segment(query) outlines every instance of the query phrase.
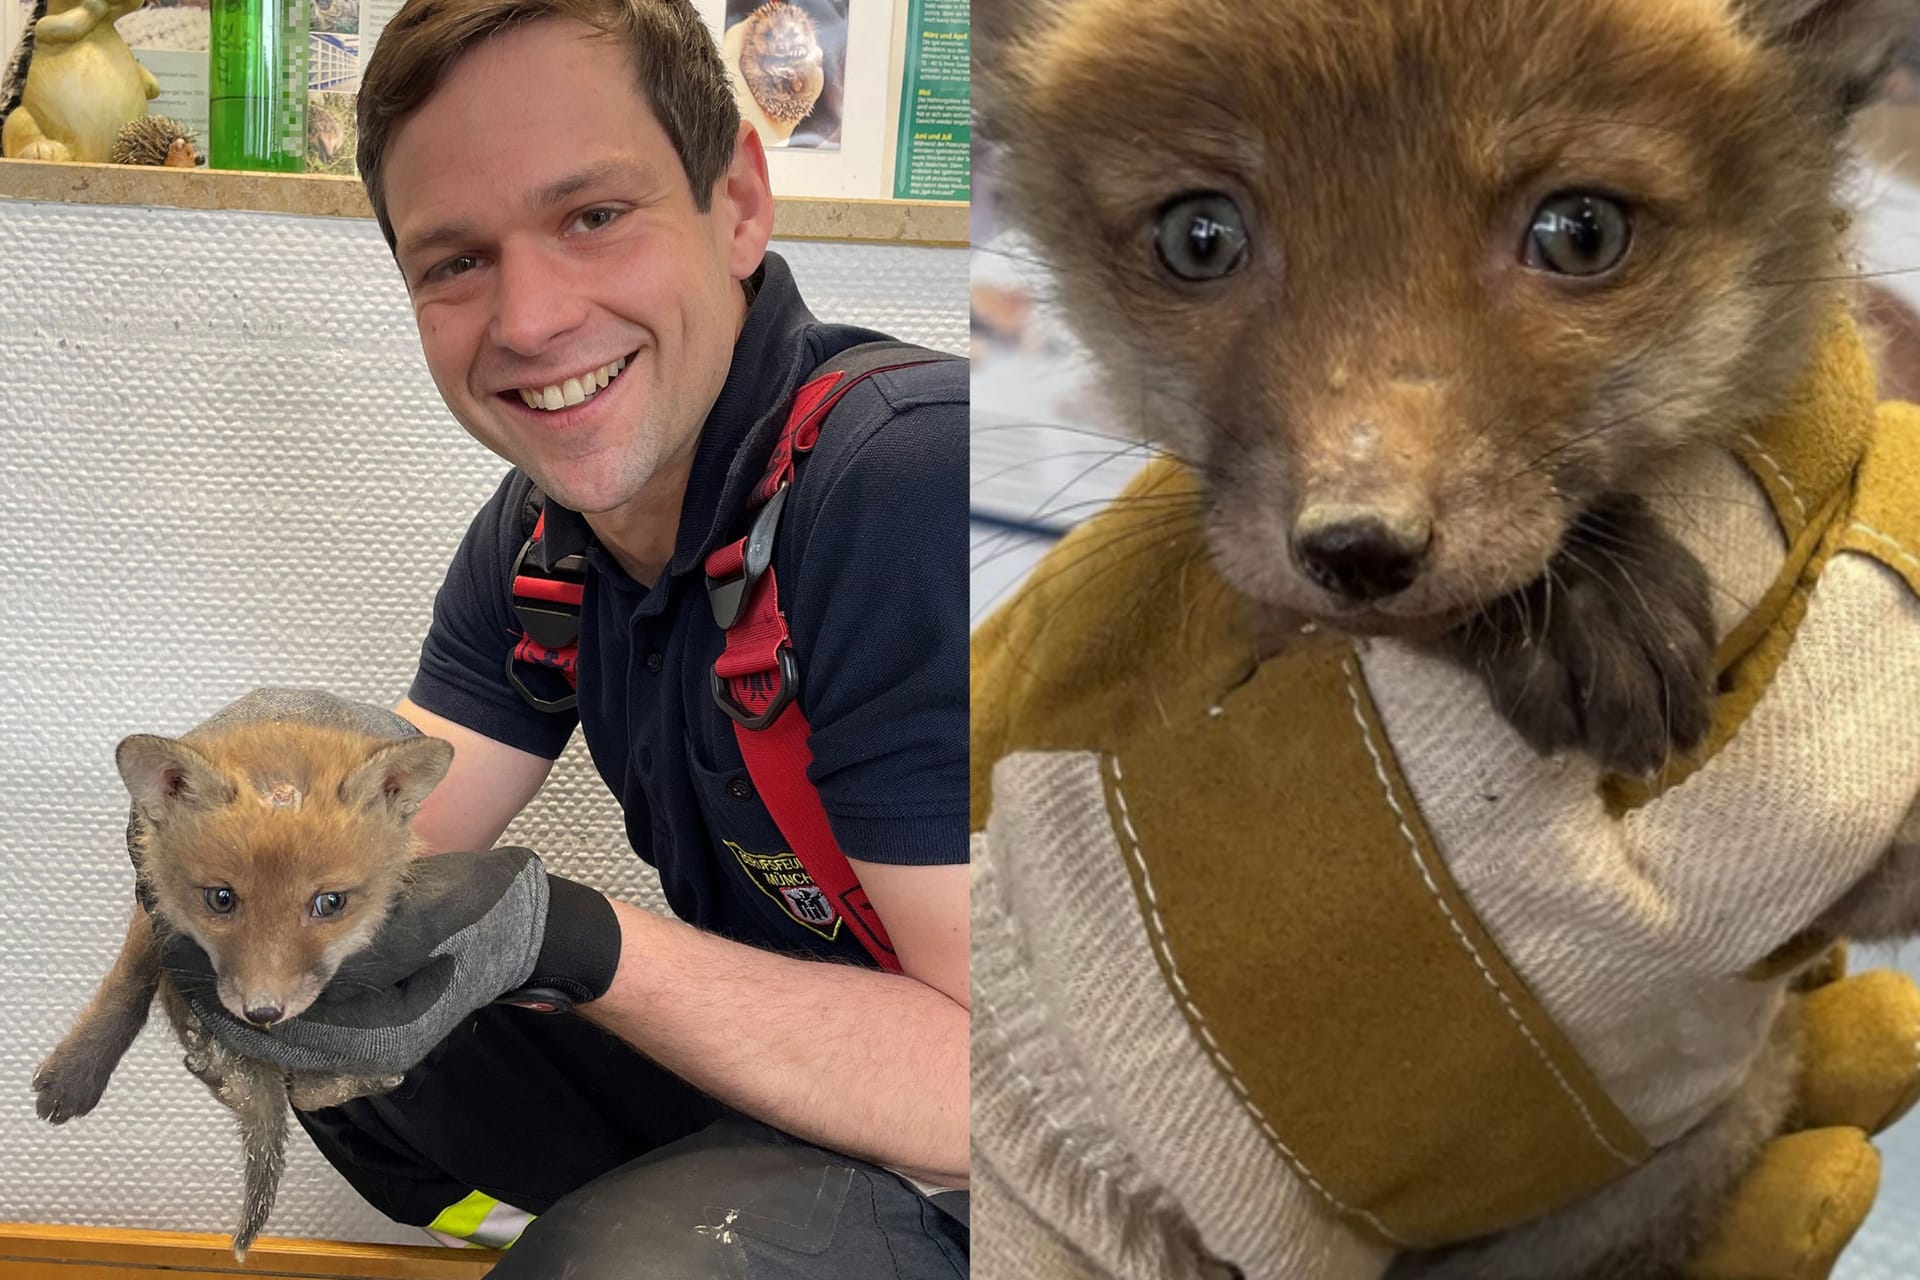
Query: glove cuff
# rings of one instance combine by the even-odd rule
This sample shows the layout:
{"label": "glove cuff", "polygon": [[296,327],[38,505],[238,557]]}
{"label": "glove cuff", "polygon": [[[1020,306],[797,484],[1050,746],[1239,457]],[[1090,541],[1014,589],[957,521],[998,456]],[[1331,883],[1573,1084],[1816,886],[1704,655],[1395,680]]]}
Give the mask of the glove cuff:
{"label": "glove cuff", "polygon": [[599,999],[610,988],[620,956],[621,930],[611,903],[599,891],[550,873],[547,922],[532,974],[524,985],[552,987],[577,1004]]}

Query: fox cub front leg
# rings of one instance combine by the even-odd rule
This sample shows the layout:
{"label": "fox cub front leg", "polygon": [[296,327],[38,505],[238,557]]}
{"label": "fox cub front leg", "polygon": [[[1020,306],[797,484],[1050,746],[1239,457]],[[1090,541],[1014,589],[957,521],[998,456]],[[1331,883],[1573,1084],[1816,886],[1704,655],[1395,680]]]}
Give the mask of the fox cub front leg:
{"label": "fox cub front leg", "polygon": [[161,974],[152,929],[145,911],[137,904],[117,961],[67,1035],[38,1069],[32,1079],[38,1115],[56,1125],[91,1111],[99,1101],[113,1071],[145,1023]]}
{"label": "fox cub front leg", "polygon": [[1637,497],[1616,496],[1595,505],[1577,520],[1542,580],[1488,605],[1447,639],[1454,656],[1481,674],[1499,711],[1536,750],[1584,749],[1605,768],[1642,777],[1701,744],[1711,724],[1712,662],[1715,640],[1709,581],[1705,569]]}

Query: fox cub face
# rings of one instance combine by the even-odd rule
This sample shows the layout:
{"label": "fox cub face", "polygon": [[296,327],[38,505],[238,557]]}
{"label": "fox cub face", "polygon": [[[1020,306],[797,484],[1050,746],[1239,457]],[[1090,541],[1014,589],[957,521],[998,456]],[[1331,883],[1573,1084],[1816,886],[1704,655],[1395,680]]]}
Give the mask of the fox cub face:
{"label": "fox cub face", "polygon": [[452,746],[434,737],[384,741],[342,730],[278,723],[242,726],[191,742],[138,734],[120,743],[115,760],[135,803],[134,842],[156,917],[201,945],[218,976],[218,997],[232,1015],[263,1026],[296,1016],[311,1005],[344,959],[366,944],[382,923],[418,848],[409,821],[452,762]]}
{"label": "fox cub face", "polygon": [[1677,445],[1735,435],[1789,392],[1845,273],[1834,204],[1844,121],[1919,8],[1908,0],[1402,0],[1387,4],[1194,5],[1172,0],[981,0],[978,96],[985,134],[1000,145],[1009,203],[1057,273],[1061,304],[1095,356],[1127,425],[1195,466],[1203,478],[1214,559],[1242,592],[1359,631],[1429,630],[1540,577],[1572,521],[1600,495],[1635,485]]}

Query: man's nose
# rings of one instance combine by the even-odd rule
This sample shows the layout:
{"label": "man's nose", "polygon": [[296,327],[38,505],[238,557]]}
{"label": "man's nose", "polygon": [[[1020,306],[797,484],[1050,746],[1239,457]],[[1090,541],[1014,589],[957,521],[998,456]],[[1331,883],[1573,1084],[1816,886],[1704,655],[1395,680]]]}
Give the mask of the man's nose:
{"label": "man's nose", "polygon": [[502,249],[495,269],[494,306],[490,335],[495,346],[522,356],[537,356],[545,352],[553,341],[583,323],[585,306],[567,286],[563,273],[536,253]]}

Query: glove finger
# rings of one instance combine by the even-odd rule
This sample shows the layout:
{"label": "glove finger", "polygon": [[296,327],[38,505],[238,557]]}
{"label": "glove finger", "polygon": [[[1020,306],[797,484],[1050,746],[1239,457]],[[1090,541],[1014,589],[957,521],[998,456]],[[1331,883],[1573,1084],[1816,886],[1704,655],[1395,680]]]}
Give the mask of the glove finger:
{"label": "glove finger", "polygon": [[1685,1268],[1686,1280],[1824,1280],[1870,1210],[1879,1185],[1880,1158],[1861,1129],[1834,1126],[1786,1135],[1765,1145],[1756,1164],[1735,1189],[1709,1243]]}
{"label": "glove finger", "polygon": [[1874,1134],[1901,1117],[1920,1097],[1920,991],[1909,977],[1895,970],[1872,970],[1812,991],[1800,1000],[1805,1066],[1801,1083],[1800,1116],[1804,1126],[1850,1125]]}

